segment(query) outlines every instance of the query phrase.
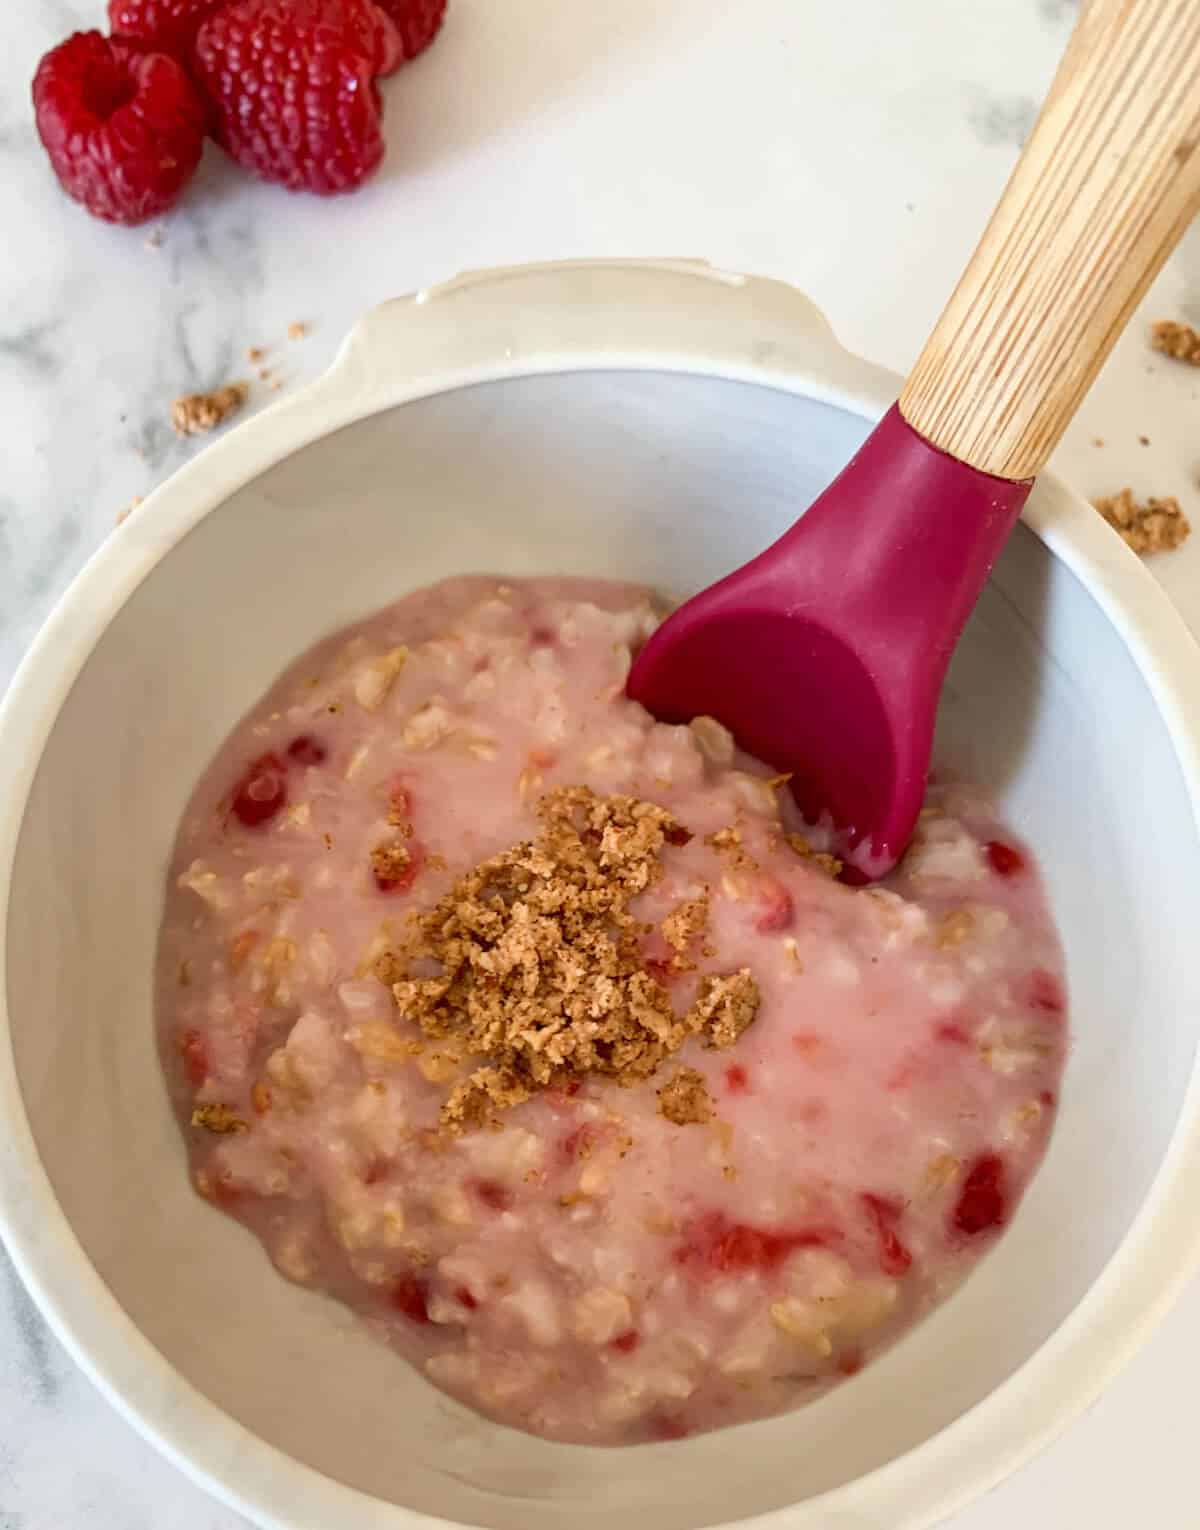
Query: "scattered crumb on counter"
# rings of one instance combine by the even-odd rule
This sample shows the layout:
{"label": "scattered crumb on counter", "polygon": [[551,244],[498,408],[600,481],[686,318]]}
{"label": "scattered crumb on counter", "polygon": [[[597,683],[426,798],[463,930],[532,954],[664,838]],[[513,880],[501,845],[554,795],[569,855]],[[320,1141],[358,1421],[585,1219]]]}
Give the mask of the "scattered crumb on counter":
{"label": "scattered crumb on counter", "polygon": [[1191,530],[1189,521],[1174,498],[1148,498],[1144,505],[1137,504],[1130,489],[1126,486],[1116,495],[1098,498],[1093,501],[1094,506],[1108,523],[1135,552],[1143,555],[1177,548],[1189,535]]}
{"label": "scattered crumb on counter", "polygon": [[308,325],[300,321],[292,321],[287,327],[287,335],[290,340],[298,340],[304,338],[308,332]]}
{"label": "scattered crumb on counter", "polygon": [[177,434],[187,436],[212,430],[241,408],[248,397],[249,384],[238,380],[208,393],[184,395],[174,401],[171,408],[171,422]]}
{"label": "scattered crumb on counter", "polygon": [[246,360],[252,365],[256,365],[262,362],[266,355],[266,348],[258,346],[249,346],[246,351]]}
{"label": "scattered crumb on counter", "polygon": [[161,248],[166,239],[165,231],[162,227],[157,227],[149,233],[143,242],[146,249],[155,251]]}
{"label": "scattered crumb on counter", "polygon": [[1140,444],[1143,446],[1150,446],[1150,438],[1145,435],[1139,435],[1138,439]]}
{"label": "scattered crumb on counter", "polygon": [[1152,349],[1192,365],[1200,365],[1200,333],[1189,325],[1168,320],[1154,322],[1151,333]]}
{"label": "scattered crumb on counter", "polygon": [[1095,437],[1092,441],[1093,447],[1101,448],[1105,446],[1105,439],[1100,437]]}

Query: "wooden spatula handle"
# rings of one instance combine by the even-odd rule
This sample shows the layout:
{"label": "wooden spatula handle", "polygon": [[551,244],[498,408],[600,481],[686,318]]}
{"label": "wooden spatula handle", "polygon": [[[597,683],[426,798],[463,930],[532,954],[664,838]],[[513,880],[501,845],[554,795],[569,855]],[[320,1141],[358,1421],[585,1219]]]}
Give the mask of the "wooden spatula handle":
{"label": "wooden spatula handle", "polygon": [[1142,294],[1200,206],[1200,0],[1087,0],[1037,123],[991,222],[902,391],[899,408],[910,425],[929,442],[976,468],[1011,480],[1032,477],[1042,468]]}

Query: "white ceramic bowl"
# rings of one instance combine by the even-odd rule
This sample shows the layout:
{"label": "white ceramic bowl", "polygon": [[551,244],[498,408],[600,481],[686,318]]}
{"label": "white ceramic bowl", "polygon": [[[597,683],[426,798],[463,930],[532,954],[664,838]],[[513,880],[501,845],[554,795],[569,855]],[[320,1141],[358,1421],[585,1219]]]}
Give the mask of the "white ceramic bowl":
{"label": "white ceramic bowl", "polygon": [[1200,1158],[1193,1056],[1200,990],[1193,945],[1200,925],[1200,667],[1188,634],[1151,578],[1090,511],[1050,478],[1041,484],[968,630],[944,700],[940,755],[993,787],[1043,858],[1068,951],[1075,1041],[1059,1123],[1044,1167],[1008,1235],[959,1294],[876,1366],[810,1410],[690,1441],[613,1453],[547,1444],[499,1429],[454,1405],[358,1330],[338,1306],[282,1282],[248,1234],[191,1195],[153,1044],[149,981],[168,850],[190,786],[223,735],[287,660],[324,632],[436,577],[462,571],[607,573],[687,591],[764,546],[834,474],[896,391],[895,380],[844,354],[813,307],[785,287],[672,263],[570,265],[473,276],[370,314],[325,379],[221,439],[144,503],[82,573],[28,656],[0,716],[0,1213],[9,1252],[59,1337],[125,1416],[194,1477],[262,1526],[309,1530],[390,1530],[449,1521],[512,1530],[678,1530],[750,1520],[791,1530],[903,1530],[928,1525],[1011,1471],[1086,1403],[1143,1336],[1193,1265],[1200,1236],[1194,1205]]}

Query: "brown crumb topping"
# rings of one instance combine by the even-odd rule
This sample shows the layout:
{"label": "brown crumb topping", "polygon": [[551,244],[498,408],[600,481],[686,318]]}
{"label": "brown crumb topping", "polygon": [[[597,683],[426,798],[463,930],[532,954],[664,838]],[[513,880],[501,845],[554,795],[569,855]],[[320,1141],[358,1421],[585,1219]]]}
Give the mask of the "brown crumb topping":
{"label": "brown crumb topping", "polygon": [[704,1077],[694,1068],[683,1067],[657,1091],[658,1112],[675,1125],[706,1124],[711,1118],[714,1111]]}
{"label": "brown crumb topping", "polygon": [[663,921],[661,926],[663,937],[674,953],[673,965],[682,971],[694,965],[688,958],[689,949],[703,937],[708,925],[710,898],[707,888],[701,894],[680,903]]}
{"label": "brown crumb topping", "polygon": [[177,434],[184,436],[211,431],[240,409],[248,398],[249,386],[245,381],[236,381],[210,392],[184,395],[175,399],[171,408],[171,422]]}
{"label": "brown crumb topping", "polygon": [[[464,1054],[484,1061],[453,1088],[442,1110],[442,1122],[454,1131],[481,1126],[536,1091],[575,1075],[599,1074],[629,1085],[647,1079],[693,1035],[713,1046],[729,1046],[756,1015],[760,996],[750,971],[703,978],[695,1004],[680,1017],[663,986],[647,971],[630,902],[660,879],[663,846],[683,842],[687,833],[662,807],[627,796],[600,797],[585,787],[562,787],[543,797],[538,806],[541,833],[466,872],[436,905],[416,918],[404,951],[386,953],[375,962],[375,973],[391,985],[397,1008],[430,1039],[455,1039]],[[680,918],[679,934],[697,918],[694,912]]]}
{"label": "brown crumb topping", "polygon": [[943,949],[954,948],[961,944],[972,934],[975,922],[973,915],[969,909],[961,908],[947,913],[940,922],[936,934],[936,944]]}
{"label": "brown crumb topping", "polygon": [[730,825],[705,837],[704,843],[718,855],[731,871],[756,871],[759,865],[743,847],[741,829],[735,825]]}
{"label": "brown crumb topping", "polygon": [[726,1048],[732,1046],[756,1016],[760,1000],[758,985],[748,968],[724,975],[706,975],[701,981],[698,995],[689,1014],[697,1021],[695,1029],[705,1034],[702,1038],[705,1045],[712,1048]]}
{"label": "brown crumb topping", "polygon": [[194,1108],[191,1117],[191,1125],[218,1134],[240,1133],[247,1130],[247,1124],[226,1105],[220,1103],[201,1104]]}
{"label": "brown crumb topping", "polygon": [[838,878],[843,868],[843,862],[833,855],[822,852],[815,852],[805,837],[797,833],[789,833],[786,837],[788,844],[797,855],[808,861],[818,870],[833,878]]}
{"label": "brown crumb topping", "polygon": [[373,872],[380,881],[395,881],[400,879],[411,863],[412,855],[399,837],[379,844],[370,852],[370,861]]}
{"label": "brown crumb topping", "polygon": [[1151,332],[1151,347],[1157,351],[1192,365],[1200,365],[1200,333],[1190,325],[1169,320],[1162,320],[1153,324]]}
{"label": "brown crumb topping", "polygon": [[1138,504],[1127,486],[1115,495],[1093,500],[1094,507],[1136,553],[1144,555],[1177,548],[1190,534],[1190,524],[1175,498],[1158,499],[1151,497],[1143,504]]}

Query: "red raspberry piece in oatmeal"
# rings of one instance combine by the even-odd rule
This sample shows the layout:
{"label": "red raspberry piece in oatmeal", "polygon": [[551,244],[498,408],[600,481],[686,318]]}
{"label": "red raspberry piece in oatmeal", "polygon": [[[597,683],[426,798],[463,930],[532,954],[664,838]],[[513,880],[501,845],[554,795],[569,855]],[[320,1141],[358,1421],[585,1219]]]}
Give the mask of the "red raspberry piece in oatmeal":
{"label": "red raspberry piece in oatmeal", "polygon": [[287,803],[286,766],[275,753],[269,752],[260,756],[248,766],[233,790],[231,804],[233,814],[245,827],[256,828],[270,821]]}

